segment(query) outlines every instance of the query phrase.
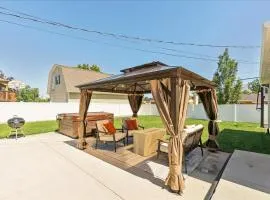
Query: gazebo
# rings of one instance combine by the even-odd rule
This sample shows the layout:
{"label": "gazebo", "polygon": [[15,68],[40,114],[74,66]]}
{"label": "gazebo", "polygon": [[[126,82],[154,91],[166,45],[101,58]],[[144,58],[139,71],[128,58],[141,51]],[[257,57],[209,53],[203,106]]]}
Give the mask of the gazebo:
{"label": "gazebo", "polygon": [[160,116],[170,138],[168,155],[169,157],[169,173],[166,179],[165,183],[172,191],[182,193],[184,186],[184,180],[181,172],[183,152],[182,139],[184,125],[188,106],[189,94],[191,90],[195,91],[199,96],[209,120],[208,127],[209,137],[205,145],[210,149],[214,150],[218,148],[216,137],[219,131],[217,121],[217,101],[214,83],[201,76],[182,67],[174,66],[170,66],[158,61],[153,62],[121,70],[121,74],[113,76],[77,86],[81,89],[80,106],[79,110],[80,120],[79,137],[77,145],[78,149],[84,149],[86,145],[85,135],[86,129],[86,125],[85,121],[89,105],[93,91],[117,93],[121,93],[128,94],[128,98],[134,117],[136,117],[141,105],[144,94],[151,93],[158,109]]}

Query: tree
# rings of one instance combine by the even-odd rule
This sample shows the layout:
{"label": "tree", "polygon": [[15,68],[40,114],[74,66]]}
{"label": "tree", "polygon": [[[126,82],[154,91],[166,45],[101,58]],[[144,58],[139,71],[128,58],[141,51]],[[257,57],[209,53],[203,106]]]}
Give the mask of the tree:
{"label": "tree", "polygon": [[1,79],[5,79],[9,81],[15,80],[14,79],[14,77],[10,76],[11,77],[6,77],[3,71],[1,69],[0,72],[0,77]]}
{"label": "tree", "polygon": [[241,92],[244,94],[251,94],[252,92],[248,89],[244,90]]}
{"label": "tree", "polygon": [[3,79],[5,78],[4,72],[1,70],[0,71],[0,78]]}
{"label": "tree", "polygon": [[100,67],[97,65],[93,64],[90,68],[92,70],[97,72],[101,72]]}
{"label": "tree", "polygon": [[214,72],[213,82],[215,82],[217,86],[217,93],[218,103],[221,104],[233,103],[237,103],[240,98],[241,91],[242,87],[242,82],[241,80],[237,78],[238,64],[235,60],[230,58],[229,53],[227,48],[226,48],[223,54],[219,56],[218,67],[215,73]]}
{"label": "tree", "polygon": [[78,68],[86,70],[89,70],[90,68],[89,64],[78,64],[77,67]]}
{"label": "tree", "polygon": [[260,85],[259,79],[256,79],[248,83],[248,89],[251,90],[252,93],[256,93],[260,90],[261,86]]}
{"label": "tree", "polygon": [[31,88],[28,84],[25,88],[21,89],[17,92],[17,101],[31,102],[35,102],[38,101],[39,97],[39,89],[37,88]]}
{"label": "tree", "polygon": [[6,78],[9,82],[10,81],[15,80],[13,79],[15,78],[11,76]]}
{"label": "tree", "polygon": [[77,67],[78,68],[86,70],[92,70],[97,72],[101,72],[100,67],[98,65],[92,64],[94,65],[84,64],[78,64]]}

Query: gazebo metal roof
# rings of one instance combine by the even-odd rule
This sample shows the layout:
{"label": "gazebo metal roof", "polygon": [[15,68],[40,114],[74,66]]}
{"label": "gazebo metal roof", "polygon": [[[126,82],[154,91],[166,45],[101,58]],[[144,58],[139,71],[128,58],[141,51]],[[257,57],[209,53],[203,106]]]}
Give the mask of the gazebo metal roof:
{"label": "gazebo metal roof", "polygon": [[191,85],[191,89],[195,90],[199,88],[202,89],[214,88],[215,84],[211,81],[197,74],[182,67],[176,66],[169,66],[163,63],[157,61],[155,62],[147,63],[143,65],[133,67],[121,70],[122,74],[112,76],[95,81],[84,84],[76,86],[82,89],[88,89],[93,91],[108,92],[116,93],[135,94],[139,94],[150,93],[151,91],[149,82],[150,80],[168,78],[172,77],[176,77],[180,78],[184,80],[189,80]]}

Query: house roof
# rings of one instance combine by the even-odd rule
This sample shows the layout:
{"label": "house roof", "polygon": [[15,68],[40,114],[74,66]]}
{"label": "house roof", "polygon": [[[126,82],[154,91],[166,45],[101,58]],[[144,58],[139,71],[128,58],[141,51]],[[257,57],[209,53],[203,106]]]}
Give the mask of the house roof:
{"label": "house roof", "polygon": [[106,92],[120,93],[131,94],[137,94],[150,93],[151,91],[149,81],[152,80],[166,78],[174,77],[176,78],[180,78],[184,80],[189,80],[192,86],[192,89],[207,88],[213,88],[216,86],[213,82],[206,79],[201,76],[182,67],[174,66],[169,66],[160,62],[156,61],[154,62],[148,63],[138,66],[122,70],[121,69],[122,74],[112,76],[83,84],[80,84],[76,87],[83,89],[87,89],[95,91]]}
{"label": "house roof", "polygon": [[140,69],[144,69],[149,67],[158,66],[168,66],[168,65],[159,61],[152,61],[154,62],[146,63],[141,65],[135,66],[128,68],[120,70],[120,72],[127,73],[134,71],[136,71]]}
{"label": "house roof", "polygon": [[76,85],[83,84],[89,82],[95,81],[99,79],[105,78],[111,76],[111,75],[103,73],[90,70],[85,70],[74,67],[70,67],[56,64],[55,66],[54,64],[54,68],[61,68],[64,80],[66,87],[66,91],[69,92],[79,93],[80,91],[76,86],[75,88]]}
{"label": "house roof", "polygon": [[239,102],[247,102],[245,101],[255,103],[257,102],[257,94],[252,93],[250,94],[242,94],[240,99]]}

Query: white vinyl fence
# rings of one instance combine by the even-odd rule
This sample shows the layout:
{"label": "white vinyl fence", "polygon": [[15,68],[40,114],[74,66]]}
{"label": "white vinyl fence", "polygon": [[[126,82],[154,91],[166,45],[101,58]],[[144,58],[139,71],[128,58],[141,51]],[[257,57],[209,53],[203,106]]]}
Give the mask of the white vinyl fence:
{"label": "white vinyl fence", "polygon": [[[0,102],[0,123],[6,123],[6,121],[14,115],[22,116],[26,121],[35,121],[54,120],[57,114],[62,113],[77,113],[79,109],[79,103],[75,102],[67,103],[41,103],[9,102]],[[253,122],[260,123],[260,111],[257,111],[255,105],[219,105],[219,119],[225,121]],[[114,113],[115,116],[129,116],[133,114],[127,101],[123,101],[111,102],[90,102],[89,112],[97,111],[102,111]],[[188,113],[188,117],[198,119],[207,119],[207,118],[202,105],[200,104],[194,106],[189,104]],[[155,104],[143,104],[139,112],[139,115],[159,115]],[[267,113],[267,106],[265,106],[265,113]],[[267,121],[267,114],[265,114],[265,121]]]}
{"label": "white vinyl fence", "polygon": [[[224,105],[219,105],[218,107],[219,111],[218,115],[218,119],[223,121],[244,122],[249,122],[260,123],[260,110],[256,110],[256,105],[254,104],[228,104]],[[207,119],[204,109],[202,104],[201,104],[193,106],[191,104],[188,109],[188,116],[189,118],[202,119]],[[265,123],[267,123],[268,117],[267,112],[268,114],[268,106],[265,106],[264,119]]]}

